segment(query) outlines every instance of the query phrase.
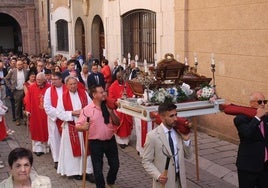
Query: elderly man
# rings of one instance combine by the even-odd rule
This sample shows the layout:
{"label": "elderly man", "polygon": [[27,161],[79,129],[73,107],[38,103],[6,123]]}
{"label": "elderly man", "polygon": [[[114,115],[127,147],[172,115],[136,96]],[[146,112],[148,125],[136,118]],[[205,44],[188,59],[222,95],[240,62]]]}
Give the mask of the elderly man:
{"label": "elderly man", "polygon": [[[171,188],[187,188],[186,181],[184,158],[189,158],[191,154],[190,134],[185,135],[181,133],[176,132],[174,128],[176,126],[177,116],[176,105],[169,103],[159,104],[158,112],[162,121],[162,123],[156,128],[148,133],[146,139],[142,161],[143,166],[149,175],[153,177],[153,187],[156,188],[164,187]],[[168,170],[167,175],[163,171]],[[165,163],[168,168],[169,169],[165,169]],[[171,158],[167,158],[168,155]]]}
{"label": "elderly man", "polygon": [[234,123],[238,131],[240,142],[238,152],[236,166],[237,164],[238,173],[239,187],[244,188],[264,188],[268,187],[268,154],[267,150],[268,146],[268,109],[264,107],[267,102],[263,94],[259,92],[255,92],[250,95],[250,107],[257,109],[255,117],[251,118],[245,115],[239,115],[234,118]]}
{"label": "elderly man", "polygon": [[22,107],[23,109],[23,102],[24,92],[23,85],[27,77],[28,71],[24,69],[23,68],[23,61],[21,60],[17,60],[16,64],[16,68],[10,70],[7,75],[6,74],[5,81],[6,85],[14,98],[15,104],[15,115],[16,125],[19,126],[23,118]]}
{"label": "elderly man", "polygon": [[[85,90],[78,87],[78,79],[72,76],[68,76],[65,80],[67,90],[63,92],[62,98],[63,106],[60,113],[56,116],[63,121],[62,126],[62,133],[60,145],[59,159],[57,173],[68,176],[72,176],[76,179],[80,180],[82,179],[83,163],[82,157],[84,152],[85,152],[84,147],[84,138],[82,132],[78,132],[75,128],[75,124],[80,113],[82,108],[88,104],[92,102]],[[91,158],[89,155],[87,158],[87,171],[86,169],[87,176],[87,180],[93,183],[95,181],[94,179]]]}
{"label": "elderly man", "polygon": [[32,143],[32,150],[38,157],[47,152],[46,148],[47,150],[48,133],[47,120],[47,116],[44,109],[44,95],[46,90],[49,86],[49,84],[47,84],[46,79],[44,73],[41,72],[37,74],[36,79],[36,83],[32,84],[29,88],[24,100],[25,102],[25,108],[26,114],[29,118],[30,128]]}

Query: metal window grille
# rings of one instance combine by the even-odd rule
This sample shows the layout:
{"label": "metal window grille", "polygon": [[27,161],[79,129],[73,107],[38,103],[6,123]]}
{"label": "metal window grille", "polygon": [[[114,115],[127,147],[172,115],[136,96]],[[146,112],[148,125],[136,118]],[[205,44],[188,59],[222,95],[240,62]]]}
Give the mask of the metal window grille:
{"label": "metal window grille", "polygon": [[144,61],[145,58],[149,64],[154,62],[154,55],[156,52],[156,15],[154,12],[146,10],[137,10],[129,12],[124,15],[123,16],[123,56],[126,57],[129,52],[133,58],[136,54],[139,56],[139,61]]}
{"label": "metal window grille", "polygon": [[68,33],[68,25],[67,21],[63,20],[59,20],[56,22],[57,34],[57,50],[60,51],[69,51]]}

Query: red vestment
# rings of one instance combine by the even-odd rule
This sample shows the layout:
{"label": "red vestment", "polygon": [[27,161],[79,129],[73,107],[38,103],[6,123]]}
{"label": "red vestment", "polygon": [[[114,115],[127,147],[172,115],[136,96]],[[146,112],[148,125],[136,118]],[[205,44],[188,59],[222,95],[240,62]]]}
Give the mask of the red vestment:
{"label": "red vestment", "polygon": [[5,124],[4,117],[2,117],[2,120],[0,122],[0,141],[4,140],[7,136],[7,132]]}
{"label": "red vestment", "polygon": [[25,105],[25,111],[30,112],[30,116],[29,119],[30,125],[31,139],[36,141],[47,142],[48,138],[48,134],[47,115],[44,109],[44,96],[46,89],[51,86],[47,82],[44,87],[41,88],[35,83],[30,86],[28,91],[24,99]]}
{"label": "red vestment", "polygon": [[[78,134],[78,132],[75,127],[75,122],[73,121],[68,121],[69,135],[72,149],[74,158],[82,155],[80,142]],[[70,95],[69,90],[65,90],[63,93],[63,101],[64,109],[67,111],[73,111],[73,108],[71,99]],[[78,88],[77,90],[80,100],[83,109],[88,103],[87,96],[84,89]]]}
{"label": "red vestment", "polygon": [[[56,92],[56,87],[52,85],[51,88],[50,92],[51,96],[51,105],[55,108],[57,107],[58,97],[57,90]],[[61,136],[62,132],[62,125],[63,121],[59,119],[57,119],[56,122],[57,127],[60,134]],[[62,92],[64,93],[66,89],[66,87],[63,83],[62,88]]]}
{"label": "red vestment", "polygon": [[[133,121],[132,116],[127,115],[123,113],[116,111],[117,114],[120,119],[120,125],[117,129],[117,135],[122,138],[129,137],[127,136],[131,135],[131,131],[133,127]],[[119,84],[117,79],[110,87],[109,90],[108,97],[113,99],[116,100],[122,97],[122,95],[124,91],[124,85]],[[128,84],[126,82],[126,91],[127,97],[132,97],[133,95],[132,91]]]}

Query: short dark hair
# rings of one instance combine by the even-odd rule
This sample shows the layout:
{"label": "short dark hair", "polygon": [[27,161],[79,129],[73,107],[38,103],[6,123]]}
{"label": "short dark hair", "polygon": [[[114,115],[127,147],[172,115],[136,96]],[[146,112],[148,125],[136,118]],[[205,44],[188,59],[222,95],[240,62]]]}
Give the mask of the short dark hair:
{"label": "short dark hair", "polygon": [[52,76],[59,77],[57,78],[62,79],[62,73],[60,72],[54,72],[53,71]]}
{"label": "short dark hair", "polygon": [[90,94],[93,99],[93,94],[97,92],[97,88],[101,87],[104,88],[99,84],[95,85],[94,84],[91,88],[90,86]]}
{"label": "short dark hair", "polygon": [[69,59],[67,62],[67,66],[71,64],[72,63],[76,64],[76,60],[74,59]]}
{"label": "short dark hair", "polygon": [[158,110],[158,114],[162,114],[168,111],[170,111],[176,109],[177,107],[175,104],[171,103],[163,103],[159,105]]}
{"label": "short dark hair", "polygon": [[9,154],[8,159],[8,163],[11,169],[12,168],[13,163],[19,159],[23,158],[27,158],[29,161],[32,167],[33,161],[33,156],[31,151],[25,148],[16,148],[12,150]]}
{"label": "short dark hair", "polygon": [[108,63],[109,63],[107,59],[103,59],[102,62],[103,63],[106,65],[108,65]]}

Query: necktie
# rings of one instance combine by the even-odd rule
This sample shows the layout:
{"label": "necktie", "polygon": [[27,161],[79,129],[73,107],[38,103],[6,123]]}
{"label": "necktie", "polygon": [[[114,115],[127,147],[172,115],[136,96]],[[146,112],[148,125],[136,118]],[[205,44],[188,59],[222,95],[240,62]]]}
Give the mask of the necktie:
{"label": "necktie", "polygon": [[99,79],[98,75],[95,75],[95,79],[97,84],[99,84]]}
{"label": "necktie", "polygon": [[[260,126],[259,126],[262,134],[265,139],[265,137],[264,125],[263,121],[261,121]],[[265,163],[268,159],[268,152],[266,146],[265,149],[265,159],[264,161]]]}
{"label": "necktie", "polygon": [[168,138],[171,151],[173,156],[174,156],[174,145],[171,135],[171,131],[168,131]]}

